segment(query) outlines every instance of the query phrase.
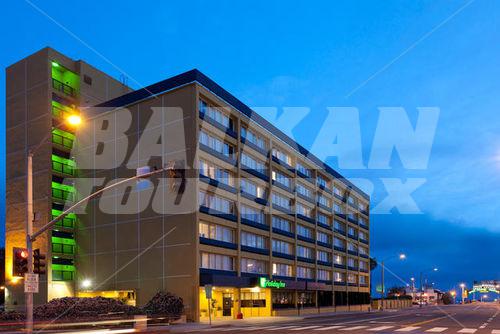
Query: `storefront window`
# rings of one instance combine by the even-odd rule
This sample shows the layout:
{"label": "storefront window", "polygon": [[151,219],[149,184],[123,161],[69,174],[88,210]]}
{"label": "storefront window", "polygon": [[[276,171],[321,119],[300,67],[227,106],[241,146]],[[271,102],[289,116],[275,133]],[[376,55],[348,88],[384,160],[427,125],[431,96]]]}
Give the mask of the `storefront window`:
{"label": "storefront window", "polygon": [[241,295],[241,307],[266,307],[266,296],[265,292],[242,292]]}
{"label": "storefront window", "polygon": [[273,308],[277,309],[286,308],[295,308],[295,301],[294,296],[295,296],[293,291],[273,291],[272,294],[272,300]]}

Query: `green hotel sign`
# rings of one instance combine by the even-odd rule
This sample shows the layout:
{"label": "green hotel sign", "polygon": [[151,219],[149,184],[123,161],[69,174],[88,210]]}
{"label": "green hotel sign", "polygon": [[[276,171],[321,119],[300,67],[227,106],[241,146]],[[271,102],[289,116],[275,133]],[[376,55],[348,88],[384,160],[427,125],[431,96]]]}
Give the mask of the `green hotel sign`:
{"label": "green hotel sign", "polygon": [[262,288],[278,288],[276,289],[284,288],[286,287],[286,283],[281,281],[275,280],[268,280],[267,278],[263,277],[262,276],[259,280],[259,286]]}

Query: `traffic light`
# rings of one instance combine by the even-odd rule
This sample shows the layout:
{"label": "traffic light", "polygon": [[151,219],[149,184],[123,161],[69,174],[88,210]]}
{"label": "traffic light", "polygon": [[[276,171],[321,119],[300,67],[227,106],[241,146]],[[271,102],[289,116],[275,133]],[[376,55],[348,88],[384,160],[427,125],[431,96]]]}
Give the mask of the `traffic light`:
{"label": "traffic light", "polygon": [[27,249],[14,247],[13,250],[13,276],[16,277],[24,277],[24,274],[28,272],[28,253]]}
{"label": "traffic light", "polygon": [[40,275],[44,275],[46,273],[45,268],[45,262],[46,256],[42,254],[41,254],[39,249],[35,249],[33,253],[33,272]]}

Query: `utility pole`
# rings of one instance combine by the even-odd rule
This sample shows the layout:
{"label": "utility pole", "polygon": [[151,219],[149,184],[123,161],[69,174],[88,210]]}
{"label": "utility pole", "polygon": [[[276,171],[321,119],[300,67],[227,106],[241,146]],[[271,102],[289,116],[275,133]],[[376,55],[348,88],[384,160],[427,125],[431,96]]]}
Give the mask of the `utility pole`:
{"label": "utility pole", "polygon": [[[33,173],[32,166],[33,154],[31,150],[28,152],[27,163],[27,200],[26,223],[26,240],[28,257],[27,260],[28,271],[28,275],[33,275],[33,250],[31,236],[33,232],[33,222],[34,218],[33,209]],[[26,292],[26,333],[31,334],[33,331],[33,292]]]}
{"label": "utility pole", "polygon": [[384,281],[385,269],[385,265],[383,260],[381,263],[381,310],[385,309],[384,308],[384,302],[385,286]]}

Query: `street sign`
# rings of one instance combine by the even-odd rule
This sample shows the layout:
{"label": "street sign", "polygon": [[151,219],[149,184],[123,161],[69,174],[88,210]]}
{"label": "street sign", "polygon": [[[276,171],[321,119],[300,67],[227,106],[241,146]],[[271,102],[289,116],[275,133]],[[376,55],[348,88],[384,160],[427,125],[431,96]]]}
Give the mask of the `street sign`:
{"label": "street sign", "polygon": [[38,293],[39,291],[39,275],[37,274],[30,274],[26,273],[25,275],[24,288],[24,292],[27,293]]}
{"label": "street sign", "polygon": [[212,299],[212,290],[213,286],[211,285],[205,285],[205,291],[207,300],[208,299]]}

